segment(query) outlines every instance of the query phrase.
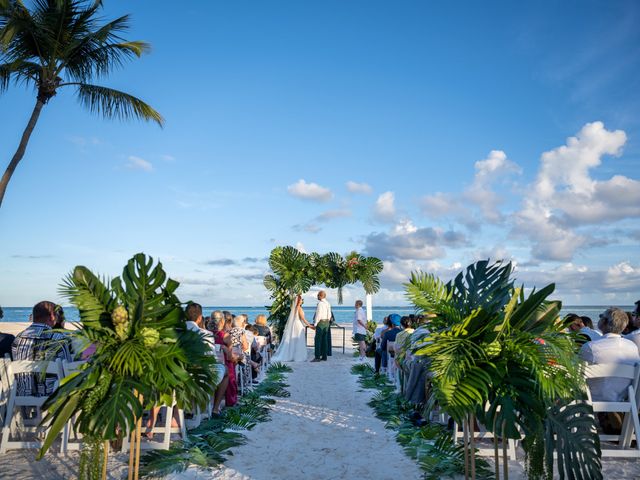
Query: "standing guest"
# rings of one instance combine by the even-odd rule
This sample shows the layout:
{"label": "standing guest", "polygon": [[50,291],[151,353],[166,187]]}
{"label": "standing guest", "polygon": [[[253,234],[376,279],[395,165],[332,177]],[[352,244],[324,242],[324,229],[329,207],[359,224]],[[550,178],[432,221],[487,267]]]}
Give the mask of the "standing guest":
{"label": "standing guest", "polygon": [[[47,301],[38,302],[33,308],[32,313],[33,323],[26,329],[17,335],[12,344],[12,360],[51,360],[60,359],[72,362],[72,358],[69,339],[66,335],[51,331],[56,319],[55,309],[57,304]],[[21,374],[16,376],[17,384],[17,395],[22,396],[48,396],[55,390],[56,375],[47,375],[43,380],[40,375],[30,374]]]}
{"label": "standing guest", "polygon": [[382,362],[382,352],[381,348],[382,336],[384,333],[392,328],[392,324],[390,322],[390,316],[386,316],[388,317],[384,317],[382,326],[377,328],[374,333],[374,338],[376,342],[375,359],[374,358],[375,372],[376,374],[380,373]]}
{"label": "standing guest", "polygon": [[402,318],[399,314],[393,314],[389,317],[392,328],[386,331],[382,336],[381,347],[382,367],[386,370],[388,367],[388,361],[387,346],[388,342],[395,342],[397,334],[401,331],[400,327]]}
{"label": "standing guest", "polygon": [[[640,361],[640,354],[635,343],[622,337],[621,333],[626,326],[628,320],[625,312],[621,309],[612,307],[601,314],[598,326],[603,333],[603,338],[588,342],[580,348],[580,358],[591,364],[605,364],[614,363],[633,364]],[[605,378],[587,379],[593,401],[604,401],[615,402],[625,400],[629,380],[621,378]],[[605,433],[613,433],[620,430],[622,425],[622,418],[618,412],[611,415],[599,415]]]}
{"label": "standing guest", "polygon": [[314,316],[315,329],[314,348],[314,358],[312,362],[326,361],[327,357],[331,355],[330,346],[330,326],[332,315],[331,306],[326,299],[326,292],[322,290],[319,291],[317,296],[318,302]]}
{"label": "standing guest", "polygon": [[363,308],[363,303],[360,299],[355,302],[355,308],[353,326],[353,332],[354,340],[358,343],[359,349],[359,361],[362,362],[365,360],[366,347],[365,342],[366,341],[367,325],[366,315]]}
{"label": "standing guest", "polygon": [[1,321],[3,317],[4,319],[4,313],[2,308],[0,305],[0,319]]}

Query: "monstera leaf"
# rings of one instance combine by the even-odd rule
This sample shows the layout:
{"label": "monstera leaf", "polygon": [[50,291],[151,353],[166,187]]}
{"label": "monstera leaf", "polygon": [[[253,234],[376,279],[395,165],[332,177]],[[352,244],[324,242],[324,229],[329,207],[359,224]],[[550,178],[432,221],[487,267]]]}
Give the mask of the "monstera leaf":
{"label": "monstera leaf", "polygon": [[168,278],[160,262],[154,264],[153,259],[142,254],[137,254],[127,262],[121,277],[113,278],[109,287],[85,267],[79,266],[64,281],[61,291],[80,311],[80,321],[76,335],[86,344],[94,343],[96,350],[79,372],[67,378],[47,400],[43,408],[48,412],[42,422],[49,428],[40,456],[44,454],[69,419],[77,415],[76,427],[81,433],[102,440],[117,439],[132,429],[136,418],[140,417],[143,409],[160,404],[175,395],[179,408],[190,408],[194,405],[205,408],[216,387],[215,357],[209,354],[209,349],[197,333],[186,329],[185,314],[175,293],[178,283]]}

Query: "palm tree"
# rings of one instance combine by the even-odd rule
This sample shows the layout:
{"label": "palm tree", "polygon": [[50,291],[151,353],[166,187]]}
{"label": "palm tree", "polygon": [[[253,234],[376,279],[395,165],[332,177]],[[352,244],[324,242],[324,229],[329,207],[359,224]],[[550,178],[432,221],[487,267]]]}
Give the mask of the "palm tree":
{"label": "palm tree", "polygon": [[24,156],[29,140],[43,108],[57,93],[61,87],[74,87],[79,102],[93,113],[98,113],[107,118],[127,119],[132,117],[155,122],[162,126],[164,120],[158,112],[141,100],[124,92],[90,83],[94,79],[105,76],[115,68],[123,65],[125,61],[149,51],[149,44],[139,41],[127,41],[120,35],[129,29],[129,16],[125,15],[102,25],[97,15],[102,7],[102,0],[95,0],[90,3],[82,0],[33,0],[32,9],[28,9],[21,0],[0,0],[0,94],[12,84],[33,85],[37,94],[34,108],[17,149],[0,181],[0,207],[8,184],[17,166]]}

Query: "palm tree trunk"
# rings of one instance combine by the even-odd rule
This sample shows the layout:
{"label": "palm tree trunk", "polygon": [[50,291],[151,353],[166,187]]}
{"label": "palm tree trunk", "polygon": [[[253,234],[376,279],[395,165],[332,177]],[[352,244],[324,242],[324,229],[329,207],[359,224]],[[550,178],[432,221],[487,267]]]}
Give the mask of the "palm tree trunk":
{"label": "palm tree trunk", "polygon": [[28,123],[24,131],[18,148],[8,166],[0,181],[0,207],[1,207],[5,192],[8,184],[18,164],[23,157],[31,135],[37,122],[45,102],[40,99],[38,99],[35,106]]}

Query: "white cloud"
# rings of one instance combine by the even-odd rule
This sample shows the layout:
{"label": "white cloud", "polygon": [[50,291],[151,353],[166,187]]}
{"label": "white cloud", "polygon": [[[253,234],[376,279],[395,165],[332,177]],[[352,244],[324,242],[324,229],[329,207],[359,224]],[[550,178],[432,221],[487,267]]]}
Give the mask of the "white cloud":
{"label": "white cloud", "polygon": [[129,156],[125,166],[130,169],[142,170],[143,171],[150,172],[154,170],[152,163],[142,158],[135,156]]}
{"label": "white cloud", "polygon": [[293,225],[292,228],[294,231],[312,233],[310,234],[315,234],[319,233],[322,229],[323,228],[318,225],[310,222],[311,223]]}
{"label": "white cloud", "polygon": [[300,179],[299,181],[287,187],[288,192],[293,196],[299,198],[312,201],[327,202],[333,198],[333,194],[330,189],[321,186],[315,183],[307,183],[304,179]]}
{"label": "white cloud", "polygon": [[619,293],[629,293],[636,294],[640,288],[640,265],[634,265],[627,261],[623,261],[605,268],[595,268],[568,262],[549,269],[540,268],[535,270],[517,268],[516,275],[519,281],[524,281],[526,287],[535,287],[540,288],[551,283],[556,283],[556,291],[553,296],[559,298],[570,295],[584,295],[590,298],[595,294],[615,299]]}
{"label": "white cloud", "polygon": [[373,210],[373,214],[375,219],[382,222],[394,222],[396,214],[395,201],[395,197],[393,192],[387,191],[379,196],[375,203]]}
{"label": "white cloud", "polygon": [[500,150],[492,150],[486,159],[475,162],[474,166],[475,170],[474,180],[470,186],[464,190],[460,196],[456,197],[450,194],[439,192],[422,198],[421,205],[423,213],[429,217],[436,218],[447,216],[454,216],[462,223],[468,226],[478,226],[478,218],[473,214],[473,209],[479,209],[483,219],[490,223],[497,224],[503,222],[504,217],[500,210],[500,206],[504,199],[494,191],[494,185],[509,179],[512,175],[521,173],[521,168],[516,164],[508,159],[506,153]]}
{"label": "white cloud", "polygon": [[307,253],[305,247],[302,242],[297,242],[295,246],[296,249],[303,253]]}
{"label": "white cloud", "polygon": [[177,159],[173,156],[168,154],[163,154],[165,155],[161,155],[161,159],[164,161],[169,162],[173,162]]}
{"label": "white cloud", "polygon": [[531,253],[535,260],[569,261],[580,248],[602,244],[602,240],[579,228],[586,225],[595,224],[605,225],[621,219],[640,216],[640,182],[623,176],[617,175],[608,180],[597,180],[591,177],[590,170],[601,165],[603,155],[620,155],[627,136],[622,130],[607,131],[602,122],[587,123],[575,137],[570,137],[566,144],[542,154],[540,168],[535,182],[528,188],[520,211],[515,214],[513,231],[532,242]]}
{"label": "white cloud", "polygon": [[373,191],[372,187],[366,183],[360,183],[352,181],[348,181],[346,184],[347,190],[352,193],[365,194],[371,194]]}
{"label": "white cloud", "polygon": [[365,253],[379,258],[383,260],[429,260],[445,256],[444,247],[458,247],[465,246],[468,242],[466,236],[462,233],[450,230],[446,231],[438,228],[426,227],[417,228],[410,221],[405,221],[398,224],[388,233],[371,233],[365,239]]}
{"label": "white cloud", "polygon": [[350,217],[352,214],[351,210],[345,209],[336,209],[332,210],[329,210],[322,213],[315,218],[319,222],[327,222],[333,219]]}

